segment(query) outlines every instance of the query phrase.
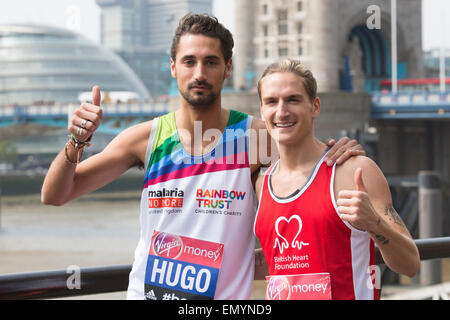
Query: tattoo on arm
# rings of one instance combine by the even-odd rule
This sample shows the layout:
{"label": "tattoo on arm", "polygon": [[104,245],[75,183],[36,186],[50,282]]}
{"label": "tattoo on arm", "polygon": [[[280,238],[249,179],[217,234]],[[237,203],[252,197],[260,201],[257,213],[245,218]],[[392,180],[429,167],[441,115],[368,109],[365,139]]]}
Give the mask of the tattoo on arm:
{"label": "tattoo on arm", "polygon": [[[387,238],[380,234],[378,234],[374,232],[370,232],[370,234],[372,234],[375,239],[383,245],[385,245],[389,243],[389,240]],[[377,223],[377,227],[380,224],[381,218],[379,216]]]}
{"label": "tattoo on arm", "polygon": [[[401,218],[394,208],[392,204],[388,204],[385,208],[384,214],[386,218],[390,221],[392,221],[396,224],[406,229],[406,227]],[[383,235],[372,232],[370,232],[377,241],[383,245],[389,244],[389,240],[384,236]],[[380,217],[377,222],[378,226],[380,222]]]}
{"label": "tattoo on arm", "polygon": [[401,218],[393,207],[393,206],[394,205],[390,204],[386,207],[385,208],[385,216],[391,221],[400,226],[406,227]]}
{"label": "tattoo on arm", "polygon": [[378,241],[383,245],[385,245],[389,243],[389,240],[382,235],[381,234],[377,234],[373,232],[369,232],[375,237],[375,239]]}

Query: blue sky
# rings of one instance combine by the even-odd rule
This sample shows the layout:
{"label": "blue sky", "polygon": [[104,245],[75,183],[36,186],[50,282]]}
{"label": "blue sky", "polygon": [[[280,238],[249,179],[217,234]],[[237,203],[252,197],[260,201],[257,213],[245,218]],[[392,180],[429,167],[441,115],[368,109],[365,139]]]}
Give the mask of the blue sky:
{"label": "blue sky", "polygon": [[[100,11],[94,0],[12,0],[0,1],[0,24],[7,23],[36,23],[45,24],[62,27],[67,27],[68,25],[79,26],[79,31],[94,41],[99,42],[99,17]],[[423,29],[423,48],[427,50],[431,48],[435,48],[441,46],[443,42],[446,47],[450,49],[450,19],[443,23],[444,15],[450,18],[450,0],[423,0],[423,17],[422,21]],[[233,4],[235,0],[214,0],[213,12],[219,19],[224,24],[232,31],[234,30]],[[77,9],[80,13],[80,18],[78,22],[71,18]],[[445,36],[442,30],[448,30]]]}

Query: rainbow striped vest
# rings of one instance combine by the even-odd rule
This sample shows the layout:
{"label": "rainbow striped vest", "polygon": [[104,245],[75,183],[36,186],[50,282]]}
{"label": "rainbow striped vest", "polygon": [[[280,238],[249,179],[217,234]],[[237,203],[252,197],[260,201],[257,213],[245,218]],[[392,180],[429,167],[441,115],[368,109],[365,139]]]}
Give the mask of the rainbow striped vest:
{"label": "rainbow striped vest", "polygon": [[[197,290],[195,297],[207,296],[201,291],[211,282],[216,281],[215,287],[207,293],[214,299],[249,299],[251,292],[254,274],[254,247],[255,239],[252,229],[256,212],[255,194],[251,179],[251,172],[249,162],[249,138],[248,131],[251,127],[252,117],[240,112],[230,110],[229,120],[226,128],[211,151],[201,156],[194,156],[185,151],[180,142],[173,112],[153,120],[146,157],[147,164],[141,199],[140,221],[141,227],[140,239],[135,252],[135,259],[131,273],[127,299],[160,298],[155,292],[160,292],[167,299],[179,299],[184,291]],[[213,265],[219,278],[215,279],[202,269],[195,269],[204,262],[208,254],[217,259],[200,244],[209,242],[223,247],[220,266]],[[199,262],[192,267],[186,267],[187,263],[178,260],[190,253],[198,252],[198,256],[188,257],[190,262]],[[181,239],[192,238],[191,243],[200,243],[197,248],[187,250]],[[169,235],[159,239],[156,247],[154,238],[157,233]],[[169,255],[171,259],[164,262]]]}

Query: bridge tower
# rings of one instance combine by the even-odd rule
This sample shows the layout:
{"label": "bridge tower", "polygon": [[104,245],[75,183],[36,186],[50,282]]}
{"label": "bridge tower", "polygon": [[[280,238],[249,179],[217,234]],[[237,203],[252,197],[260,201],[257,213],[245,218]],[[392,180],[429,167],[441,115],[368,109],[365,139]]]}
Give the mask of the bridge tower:
{"label": "bridge tower", "polygon": [[[235,39],[236,45],[234,61],[234,84],[236,89],[240,89],[246,82],[245,68],[249,69],[250,61],[256,73],[253,83],[254,86],[262,72],[269,64],[282,58],[289,57],[299,59],[315,73],[320,91],[328,91],[342,90],[358,92],[375,90],[380,79],[390,77],[391,26],[390,0],[248,0],[246,1],[236,1],[236,28]],[[398,0],[397,18],[398,24],[398,49],[399,77],[423,77],[421,0]],[[374,14],[367,9],[372,6],[378,8],[379,27],[372,29],[367,27],[367,20]]]}

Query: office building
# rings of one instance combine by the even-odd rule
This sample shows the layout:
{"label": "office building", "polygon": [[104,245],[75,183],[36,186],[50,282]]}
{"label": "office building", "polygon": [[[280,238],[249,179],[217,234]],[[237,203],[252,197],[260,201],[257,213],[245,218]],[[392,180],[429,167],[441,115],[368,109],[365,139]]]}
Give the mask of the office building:
{"label": "office building", "polygon": [[137,99],[142,100],[149,99],[150,95],[141,81],[120,57],[111,51],[97,45],[81,35],[62,29],[53,27],[33,25],[2,25],[0,29],[0,105],[15,104],[19,105],[65,103],[78,103],[80,94],[90,91],[93,85],[99,85],[103,92],[120,91],[132,92]]}
{"label": "office building", "polygon": [[189,12],[212,14],[212,0],[95,0],[101,8],[101,39],[102,45],[113,50],[122,57],[142,80],[153,97],[170,95],[170,89],[173,85],[169,70],[170,48],[173,35],[180,19]]}

